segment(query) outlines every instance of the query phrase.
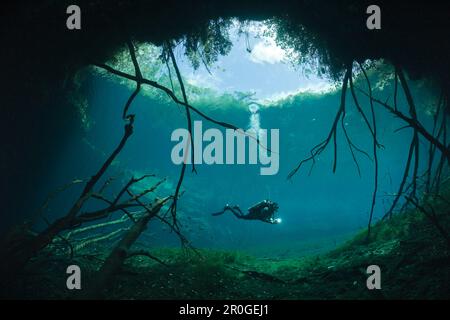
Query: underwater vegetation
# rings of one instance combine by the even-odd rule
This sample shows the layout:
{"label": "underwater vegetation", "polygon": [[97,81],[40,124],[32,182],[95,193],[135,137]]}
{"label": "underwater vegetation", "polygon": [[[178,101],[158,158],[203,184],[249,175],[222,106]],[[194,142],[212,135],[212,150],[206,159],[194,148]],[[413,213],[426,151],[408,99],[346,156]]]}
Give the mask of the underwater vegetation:
{"label": "underwater vegetation", "polygon": [[[371,239],[367,242],[367,229],[328,253],[296,258],[256,257],[240,251],[222,251],[203,249],[195,252],[176,248],[160,248],[152,251],[153,256],[137,255],[125,262],[121,271],[116,274],[113,282],[104,293],[108,299],[423,299],[448,299],[450,292],[450,271],[448,267],[450,256],[450,244],[420,210],[412,210],[395,216],[388,221],[381,221],[373,226]],[[20,278],[20,285],[3,289],[2,295],[9,298],[20,297],[29,299],[42,298],[49,299],[74,297],[58,284],[65,279],[63,271],[68,262],[67,254],[55,255],[50,260],[45,251],[28,266],[36,272]],[[100,245],[87,244],[84,248],[77,248],[77,254],[70,262],[82,266],[87,279],[92,282],[110,250],[110,246],[104,242]],[[382,280],[382,290],[369,291],[366,287],[366,266],[375,263],[387,271]],[[450,220],[447,213],[439,210],[447,207],[441,200],[435,199],[435,204],[439,209],[437,216],[444,228],[450,227]],[[145,246],[138,244],[136,250],[146,250]],[[40,289],[43,283],[47,284]]]}
{"label": "underwater vegetation", "polygon": [[[351,1],[343,5],[303,2],[255,6],[253,1],[207,6],[197,1],[188,4],[175,1],[170,25],[164,10],[154,10],[159,1],[123,1],[100,11],[104,0],[79,2],[92,8],[86,13],[88,33],[73,33],[67,41],[52,20],[36,28],[53,34],[58,46],[41,47],[25,32],[41,63],[25,61],[13,72],[7,69],[5,74],[22,79],[24,93],[8,83],[4,86],[7,105],[7,143],[2,161],[5,197],[0,239],[0,298],[10,299],[448,299],[450,294],[450,151],[448,125],[449,78],[443,67],[448,65],[448,44],[436,45],[427,31],[418,29],[414,39],[406,36],[403,27],[396,32],[389,17],[386,30],[375,35],[358,27],[366,2]],[[36,12],[50,14],[65,4],[48,3],[36,8]],[[10,17],[2,22],[20,37],[23,32]],[[119,16],[121,22],[110,33],[103,29]],[[35,108],[18,122],[18,115],[30,105]],[[8,34],[12,49],[24,45]],[[424,13],[415,6],[411,12],[419,17]],[[447,30],[439,30],[434,37],[445,37]],[[402,6],[389,5],[385,7],[399,12]],[[23,17],[35,21],[32,11]],[[18,59],[7,50],[4,57]],[[370,277],[370,269],[382,277]],[[340,25],[339,13],[346,22]]]}

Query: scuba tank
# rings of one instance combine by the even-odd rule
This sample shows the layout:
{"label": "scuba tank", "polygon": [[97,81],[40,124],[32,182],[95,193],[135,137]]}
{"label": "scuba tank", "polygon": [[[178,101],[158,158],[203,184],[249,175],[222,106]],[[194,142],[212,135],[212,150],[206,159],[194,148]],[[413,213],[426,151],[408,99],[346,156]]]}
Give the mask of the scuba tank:
{"label": "scuba tank", "polygon": [[248,209],[249,214],[253,214],[260,210],[265,206],[267,206],[267,201],[265,200],[262,201],[254,205],[249,208]]}
{"label": "scuba tank", "polygon": [[264,208],[265,207],[266,207],[272,212],[274,212],[278,210],[278,205],[275,203],[269,200],[264,200],[254,205],[248,209],[249,214],[254,214],[258,212]]}

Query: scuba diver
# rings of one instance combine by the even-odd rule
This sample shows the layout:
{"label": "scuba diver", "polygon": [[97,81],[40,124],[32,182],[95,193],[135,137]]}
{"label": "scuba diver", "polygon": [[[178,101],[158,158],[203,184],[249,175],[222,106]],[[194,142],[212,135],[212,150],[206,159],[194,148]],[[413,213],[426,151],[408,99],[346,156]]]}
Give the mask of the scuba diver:
{"label": "scuba diver", "polygon": [[231,206],[227,204],[222,211],[211,214],[214,216],[218,216],[223,214],[227,211],[231,211],[238,219],[253,220],[259,220],[268,223],[273,224],[277,224],[281,223],[281,218],[274,218],[274,216],[279,207],[278,208],[278,204],[269,200],[264,200],[249,208],[247,214],[244,214],[238,206]]}

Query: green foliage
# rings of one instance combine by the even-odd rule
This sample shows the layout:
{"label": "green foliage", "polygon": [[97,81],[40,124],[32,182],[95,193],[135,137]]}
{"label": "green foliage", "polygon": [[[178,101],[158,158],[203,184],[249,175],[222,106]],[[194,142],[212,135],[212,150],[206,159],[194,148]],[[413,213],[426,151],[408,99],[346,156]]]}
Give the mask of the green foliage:
{"label": "green foliage", "polygon": [[[117,275],[107,293],[109,299],[322,299],[441,299],[449,297],[448,282],[442,280],[449,276],[448,259],[450,252],[442,238],[420,212],[413,210],[407,213],[395,216],[390,221],[383,221],[373,226],[371,242],[365,241],[367,234],[365,230],[344,245],[330,253],[294,259],[260,259],[235,251],[198,250],[198,254],[192,251],[175,248],[163,248],[150,250],[152,254],[165,262],[169,266],[164,266],[146,257],[137,257],[127,260],[122,274]],[[49,264],[41,264],[42,268],[46,268],[27,281],[27,288],[36,287],[40,290],[32,290],[30,298],[37,293],[42,297],[62,298],[68,295],[67,290],[58,285],[62,279],[53,276],[54,267]],[[378,264],[382,270],[382,291],[368,291],[366,285],[366,267],[372,264]],[[85,281],[91,282],[101,264],[101,259],[90,259],[88,254],[75,260],[85,271]],[[450,225],[450,218],[443,203],[438,201],[439,214],[441,222],[447,229]],[[252,271],[278,278],[283,281],[273,281],[248,275],[243,271]],[[109,249],[97,250],[92,253],[108,255]],[[16,289],[9,296],[23,296],[23,292]],[[63,269],[67,265],[65,261],[61,261]]]}
{"label": "green foliage", "polygon": [[221,19],[212,20],[205,26],[198,27],[196,31],[192,32],[184,38],[185,53],[191,62],[194,69],[199,68],[201,62],[207,68],[217,61],[219,55],[227,55],[231,49],[232,45],[228,31],[232,24],[231,20]]}
{"label": "green foliage", "polygon": [[291,61],[296,65],[301,65],[305,69],[307,73],[319,75],[323,77],[327,77],[332,80],[338,80],[342,78],[345,67],[343,62],[336,58],[336,55],[331,52],[326,42],[316,34],[306,27],[291,20],[279,18],[275,18],[270,21],[270,28],[268,32],[275,37],[277,44],[287,52]]}

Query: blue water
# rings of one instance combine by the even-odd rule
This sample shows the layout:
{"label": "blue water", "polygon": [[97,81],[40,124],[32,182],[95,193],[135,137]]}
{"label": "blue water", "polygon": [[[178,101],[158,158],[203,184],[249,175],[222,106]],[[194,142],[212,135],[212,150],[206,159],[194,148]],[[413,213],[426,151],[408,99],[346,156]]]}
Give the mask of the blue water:
{"label": "blue water", "polygon": [[[340,127],[337,136],[338,155],[336,172],[332,173],[333,147],[332,142],[319,157],[310,175],[310,164],[306,164],[290,181],[287,176],[300,160],[308,156],[310,149],[325,138],[330,129],[339,105],[340,90],[331,93],[311,95],[299,93],[295,98],[259,109],[260,126],[265,129],[280,129],[280,166],[278,174],[271,176],[260,175],[260,165],[196,165],[197,175],[188,166],[182,188],[185,192],[179,202],[178,215],[182,231],[195,247],[241,250],[260,255],[280,256],[305,254],[329,250],[367,226],[374,183],[374,162],[363,155],[356,153],[361,172],[359,176]],[[46,179],[37,191],[37,199],[42,200],[50,191],[75,178],[85,178],[95,173],[123,135],[122,108],[133,89],[87,70],[85,85],[87,92],[89,128],[80,125],[55,158],[49,161]],[[183,109],[173,103],[167,103],[155,97],[140,95],[132,105],[130,112],[136,114],[134,134],[104,177],[116,176],[116,179],[107,192],[111,196],[131,177],[151,173],[168,180],[156,193],[157,197],[173,194],[181,167],[173,164],[170,157],[174,142],[169,140],[173,130],[187,127]],[[410,129],[394,132],[402,123],[380,107],[376,107],[379,141],[384,147],[379,150],[379,183],[373,222],[379,220],[389,207],[402,176],[412,133]],[[226,203],[235,204],[244,209],[264,199],[269,199],[279,204],[278,216],[283,220],[278,226],[255,221],[238,220],[230,212],[215,218],[210,214],[221,210]],[[371,136],[348,93],[345,125],[354,143],[372,155],[372,141]],[[225,103],[218,108],[203,106],[202,110],[215,119],[228,122],[244,129],[248,128],[251,114],[250,110]],[[158,222],[153,220],[139,241],[150,247],[180,245],[177,237]],[[49,219],[55,219],[65,213],[80,193],[81,184],[61,193],[52,202],[46,215]],[[105,205],[92,199],[84,210],[100,209]],[[419,115],[425,125],[430,125],[431,117],[424,112]],[[391,87],[377,92],[381,98],[392,94]],[[369,102],[361,96],[364,111],[369,115]],[[217,126],[203,120],[204,129]],[[431,99],[427,96],[418,102],[428,103]],[[405,105],[403,96],[399,96],[399,105]],[[41,222],[37,222],[37,229],[45,225]],[[109,220],[122,214],[116,213]],[[426,147],[420,151],[425,155]],[[193,120],[201,120],[197,115]]]}

